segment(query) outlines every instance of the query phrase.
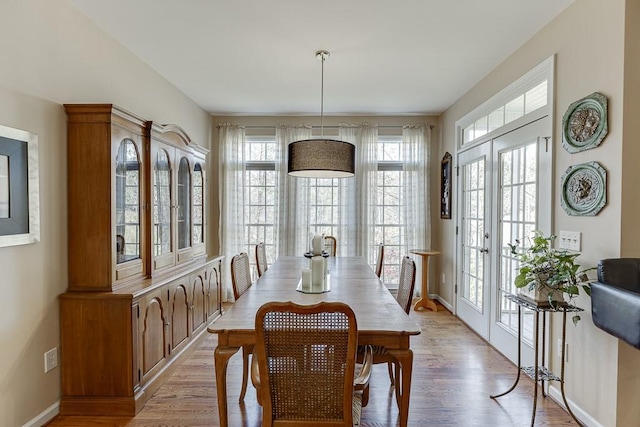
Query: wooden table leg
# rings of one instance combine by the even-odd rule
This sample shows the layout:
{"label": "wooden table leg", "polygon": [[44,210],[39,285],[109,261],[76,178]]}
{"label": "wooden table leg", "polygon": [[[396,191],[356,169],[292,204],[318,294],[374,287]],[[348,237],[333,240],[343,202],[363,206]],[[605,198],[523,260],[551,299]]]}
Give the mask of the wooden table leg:
{"label": "wooden table leg", "polygon": [[239,349],[239,347],[221,347],[219,344],[214,351],[214,359],[216,379],[216,383],[218,402],[219,418],[221,427],[228,427],[227,401],[226,378],[227,365],[229,360]]}
{"label": "wooden table leg", "polygon": [[421,297],[414,305],[414,310],[418,311],[422,309],[429,309],[435,312],[437,311],[437,307],[434,301],[428,297],[428,278],[429,276],[428,271],[429,259],[429,255],[420,255],[422,259],[422,276]]}
{"label": "wooden table leg", "polygon": [[400,368],[400,376],[396,376],[395,380],[396,394],[398,399],[398,389],[399,391],[399,403],[400,427],[406,427],[408,423],[408,418],[410,395],[411,382],[413,358],[413,353],[411,349],[389,349],[389,353],[395,357]]}

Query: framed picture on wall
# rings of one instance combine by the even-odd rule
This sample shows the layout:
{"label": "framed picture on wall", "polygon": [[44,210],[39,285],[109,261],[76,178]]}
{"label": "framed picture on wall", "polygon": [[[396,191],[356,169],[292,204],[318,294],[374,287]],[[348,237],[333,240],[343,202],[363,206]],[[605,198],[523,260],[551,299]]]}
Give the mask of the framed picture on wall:
{"label": "framed picture on wall", "polygon": [[440,210],[440,215],[442,219],[451,219],[451,202],[452,158],[451,153],[446,152],[441,162],[441,187]]}
{"label": "framed picture on wall", "polygon": [[38,135],[29,132],[0,125],[0,247],[33,243],[40,241],[39,191],[38,164]]}

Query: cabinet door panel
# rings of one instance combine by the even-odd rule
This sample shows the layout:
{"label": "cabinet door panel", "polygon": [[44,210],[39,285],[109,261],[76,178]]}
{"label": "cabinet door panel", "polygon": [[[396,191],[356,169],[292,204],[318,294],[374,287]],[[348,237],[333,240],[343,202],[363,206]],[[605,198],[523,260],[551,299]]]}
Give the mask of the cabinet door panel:
{"label": "cabinet door panel", "polygon": [[207,289],[205,278],[205,271],[203,270],[191,276],[191,280],[193,292],[192,297],[192,330],[194,331],[205,323],[207,310],[207,301],[206,299]]}
{"label": "cabinet door panel", "polygon": [[186,284],[187,278],[170,286],[171,316],[171,352],[175,351],[180,345],[185,342],[189,336],[189,323],[188,319],[189,315],[189,308],[188,293]]}
{"label": "cabinet door panel", "polygon": [[147,296],[143,309],[142,322],[142,346],[143,378],[151,374],[165,362],[167,354],[165,320],[167,315],[166,304],[162,297],[162,292],[154,292],[154,294]]}
{"label": "cabinet door panel", "polygon": [[152,174],[151,179],[152,187],[152,243],[153,269],[158,270],[175,265],[175,241],[173,227],[175,217],[173,208],[175,193],[174,188],[175,182],[174,178],[175,168],[175,149],[169,145],[154,140],[152,144],[151,153]]}
{"label": "cabinet door panel", "polygon": [[207,294],[207,315],[209,318],[220,314],[220,301],[221,267],[221,261],[217,260],[208,264],[206,268]]}

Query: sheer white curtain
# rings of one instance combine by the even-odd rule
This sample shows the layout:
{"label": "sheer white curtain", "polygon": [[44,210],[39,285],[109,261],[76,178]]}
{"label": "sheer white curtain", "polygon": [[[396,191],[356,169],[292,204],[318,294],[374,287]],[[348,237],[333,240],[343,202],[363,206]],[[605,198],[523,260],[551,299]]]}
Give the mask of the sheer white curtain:
{"label": "sheer white curtain", "polygon": [[309,246],[309,182],[309,178],[296,178],[288,175],[288,144],[294,141],[309,139],[313,136],[311,126],[296,126],[278,125],[276,129],[276,144],[279,149],[276,166],[276,186],[278,193],[277,205],[275,210],[277,218],[275,229],[275,234],[277,241],[276,253],[280,256],[290,256],[301,255],[308,250]]}
{"label": "sheer white curtain", "polygon": [[341,239],[339,253],[348,256],[363,256],[367,262],[372,262],[375,244],[380,243],[374,241],[375,214],[377,178],[378,130],[377,126],[366,123],[361,125],[347,125],[341,124],[339,130],[339,139],[344,141],[353,143],[356,147],[356,171],[355,178],[340,179],[341,201],[341,222],[340,233]]}
{"label": "sheer white curtain", "polygon": [[[404,126],[403,131],[402,145],[401,149],[404,162],[404,207],[403,213],[406,226],[405,253],[409,254],[409,249],[430,248],[431,242],[429,188],[429,157],[431,133],[431,127],[424,125]],[[421,287],[416,283],[416,294],[419,295]],[[420,282],[421,274],[418,274],[416,281]]]}
{"label": "sheer white curtain", "polygon": [[245,131],[244,127],[227,123],[219,124],[219,154],[220,158],[219,181],[219,201],[220,215],[219,230],[221,254],[226,255],[225,264],[226,262],[222,294],[222,300],[226,301],[233,298],[233,294],[231,285],[230,262],[232,256],[246,250],[245,235],[245,162],[246,158]]}

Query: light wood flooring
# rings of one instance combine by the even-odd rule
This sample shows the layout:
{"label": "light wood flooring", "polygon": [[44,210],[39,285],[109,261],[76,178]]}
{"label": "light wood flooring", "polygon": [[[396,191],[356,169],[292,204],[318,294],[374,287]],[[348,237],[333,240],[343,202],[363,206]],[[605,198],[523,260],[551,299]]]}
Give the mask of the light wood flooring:
{"label": "light wood flooring", "polygon": [[[529,426],[531,418],[533,382],[523,375],[516,389],[509,394],[496,400],[490,399],[489,395],[505,391],[512,385],[516,374],[516,367],[439,304],[439,312],[411,311],[411,317],[422,326],[422,334],[412,338],[411,345],[414,352],[414,362],[409,417],[409,426],[497,426]],[[135,418],[111,418],[57,417],[48,426],[81,426],[174,427],[219,426],[213,358],[216,339],[214,335],[205,339],[194,353],[157,392]],[[395,426],[399,424],[397,408],[389,382],[386,364],[374,366],[368,407],[363,408],[362,427]],[[230,359],[228,371],[229,427],[252,427],[261,425],[261,407],[256,404],[255,391],[250,385],[243,405],[237,402],[241,381],[241,351]],[[576,426],[571,417],[551,399],[539,397],[535,426]]]}

